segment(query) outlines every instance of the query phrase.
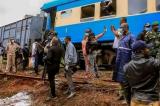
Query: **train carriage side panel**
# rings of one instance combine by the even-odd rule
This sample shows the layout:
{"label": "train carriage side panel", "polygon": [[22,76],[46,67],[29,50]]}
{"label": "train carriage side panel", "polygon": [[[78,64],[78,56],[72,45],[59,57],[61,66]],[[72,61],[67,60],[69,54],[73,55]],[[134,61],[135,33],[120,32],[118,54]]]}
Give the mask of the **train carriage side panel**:
{"label": "train carriage side panel", "polygon": [[[119,27],[120,18],[113,18],[109,19],[105,19],[94,21],[75,24],[63,26],[57,27],[55,27],[55,29],[58,33],[61,40],[63,41],[65,36],[67,35],[71,36],[73,42],[76,43],[80,43],[82,41],[85,29],[90,28],[92,29],[95,34],[98,34],[102,32],[103,31],[103,27],[106,26],[108,30],[104,37],[101,38],[100,41],[112,41],[114,40],[114,36],[110,29],[110,26],[113,25],[117,28]],[[154,13],[144,14],[132,16],[127,17],[127,19],[129,26],[130,30],[135,36],[136,37],[143,29],[144,24],[148,22],[151,23],[154,21],[160,21],[160,12],[158,12]]]}

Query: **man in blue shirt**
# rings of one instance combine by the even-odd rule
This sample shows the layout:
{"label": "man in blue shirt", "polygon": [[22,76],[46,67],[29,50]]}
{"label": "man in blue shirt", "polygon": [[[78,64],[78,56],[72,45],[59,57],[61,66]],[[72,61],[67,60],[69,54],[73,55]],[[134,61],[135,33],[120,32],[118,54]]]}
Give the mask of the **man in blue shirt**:
{"label": "man in blue shirt", "polygon": [[72,67],[76,67],[77,61],[77,53],[75,48],[71,41],[71,39],[68,35],[65,39],[66,46],[65,57],[65,73],[68,85],[68,89],[65,93],[64,91],[64,94],[70,93],[70,95],[66,98],[70,98],[74,96],[75,96],[76,92],[75,94],[75,90],[72,79],[72,75],[74,70],[73,70],[74,68]]}

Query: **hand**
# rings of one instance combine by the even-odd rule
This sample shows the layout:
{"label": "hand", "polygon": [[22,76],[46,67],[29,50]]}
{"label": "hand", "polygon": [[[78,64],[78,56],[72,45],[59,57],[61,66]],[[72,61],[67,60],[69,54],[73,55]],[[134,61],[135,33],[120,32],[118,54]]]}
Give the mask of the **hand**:
{"label": "hand", "polygon": [[115,31],[115,28],[112,24],[111,26],[111,30],[112,32]]}
{"label": "hand", "polygon": [[68,70],[69,68],[69,66],[67,64],[65,67],[65,70]]}
{"label": "hand", "polygon": [[107,29],[105,25],[104,27],[104,33],[108,32],[107,31]]}

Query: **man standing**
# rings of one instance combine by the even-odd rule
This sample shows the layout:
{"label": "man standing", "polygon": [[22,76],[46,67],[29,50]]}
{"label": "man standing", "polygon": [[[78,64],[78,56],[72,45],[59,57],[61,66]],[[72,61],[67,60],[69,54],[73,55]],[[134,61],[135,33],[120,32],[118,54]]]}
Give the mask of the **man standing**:
{"label": "man standing", "polygon": [[[114,26],[112,24],[111,28],[111,32],[112,31],[115,37],[114,39],[113,48],[115,51],[117,55],[117,52],[119,41],[122,35],[122,29],[120,28],[116,30]],[[116,81],[117,74],[116,69],[114,66],[112,80],[115,81]],[[120,21],[120,27],[121,25],[121,24],[126,23],[127,23],[127,21],[126,17],[122,17]]]}
{"label": "man standing", "polygon": [[0,71],[4,70],[3,69],[3,60],[4,48],[3,49],[1,42],[0,44]]}
{"label": "man standing", "polygon": [[145,40],[145,36],[150,32],[150,24],[148,23],[147,22],[144,26],[144,28],[142,32],[138,35],[137,40],[143,40],[144,41]]}
{"label": "man standing", "polygon": [[124,70],[126,79],[126,81],[124,84],[125,92],[125,96],[129,105],[131,101],[131,106],[159,106],[159,87],[160,89],[159,81],[160,63],[160,59],[148,58],[149,52],[148,46],[144,41],[138,40],[140,41],[136,41],[132,46],[133,52],[134,53],[133,58],[129,63],[124,66]]}
{"label": "man standing", "polygon": [[6,72],[8,72],[12,69],[13,72],[16,72],[15,61],[15,54],[16,56],[15,52],[16,54],[16,49],[19,48],[21,48],[15,43],[14,39],[10,39],[10,41],[7,45],[7,51],[6,49],[7,53],[7,61]]}
{"label": "man standing", "polygon": [[77,63],[77,54],[76,50],[74,46],[71,42],[71,38],[68,36],[66,36],[65,41],[66,45],[65,60],[65,73],[68,85],[68,89],[65,93],[64,91],[64,94],[70,93],[70,95],[66,98],[70,98],[73,97],[76,93],[75,94],[75,89],[73,84],[72,77],[73,71],[73,67],[75,67]]}
{"label": "man standing", "polygon": [[23,49],[22,50],[23,64],[23,69],[24,71],[29,63],[29,50],[27,44],[25,44]]}
{"label": "man standing", "polygon": [[159,28],[159,23],[160,22],[156,21],[152,23],[152,31],[148,33],[145,37],[145,39],[146,43],[152,45],[152,48],[150,50],[150,56],[155,57],[153,58],[160,57],[160,32],[158,32]]}
{"label": "man standing", "polygon": [[124,88],[123,83],[125,82],[124,71],[123,69],[124,65],[128,63],[131,59],[132,53],[132,49],[131,45],[132,45],[135,39],[134,40],[134,35],[129,32],[129,27],[127,23],[123,23],[122,25],[121,23],[122,36],[120,36],[119,44],[118,47],[117,51],[116,64],[115,75],[116,73],[115,81],[119,82],[121,86],[121,91],[123,96],[120,97],[119,100],[123,99],[124,94],[123,93],[124,91],[123,86]]}
{"label": "man standing", "polygon": [[40,39],[35,39],[35,41],[32,46],[32,61],[34,70],[37,75],[40,73],[38,73],[39,69],[39,64],[41,64],[43,55],[43,48],[41,44],[39,43],[40,41]]}
{"label": "man standing", "polygon": [[55,76],[59,71],[61,59],[63,56],[63,49],[57,44],[59,44],[58,39],[59,38],[53,37],[52,40],[52,46],[50,46],[49,50],[45,59],[44,58],[45,62],[48,75],[49,82],[50,84],[51,94],[49,98],[50,100],[50,98],[54,98],[56,97],[55,88]]}

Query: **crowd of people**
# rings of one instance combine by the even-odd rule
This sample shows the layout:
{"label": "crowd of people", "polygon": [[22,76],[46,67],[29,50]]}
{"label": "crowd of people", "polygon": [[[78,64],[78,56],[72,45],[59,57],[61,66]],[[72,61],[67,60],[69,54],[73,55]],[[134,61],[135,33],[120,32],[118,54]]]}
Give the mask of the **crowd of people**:
{"label": "crowd of people", "polygon": [[[113,48],[116,53],[116,59],[115,66],[113,70],[113,75],[112,80],[119,83],[121,87],[119,100],[123,99],[126,100],[129,105],[134,106],[148,106],[152,104],[154,106],[159,106],[159,96],[160,88],[159,82],[160,60],[160,40],[159,23],[156,21],[151,24],[147,23],[144,26],[144,30],[139,34],[137,38],[133,35],[129,29],[129,26],[125,17],[122,17],[120,21],[120,28],[115,30],[115,26],[111,26],[111,30],[115,36],[115,39],[113,44]],[[59,39],[57,33],[54,31],[50,31],[48,38],[45,42],[41,43],[41,41],[37,39],[35,41],[32,45],[31,54],[33,67],[37,76],[39,73],[39,64],[43,64],[48,74],[48,78],[50,85],[51,90],[51,94],[48,99],[49,100],[56,97],[55,84],[55,75],[58,74],[62,60],[64,59],[64,66],[65,78],[67,79],[68,89],[63,94],[69,94],[67,98],[70,98],[76,95],[75,87],[72,80],[72,76],[77,70],[77,66],[78,58],[76,49],[74,45],[71,40],[71,36],[66,36],[64,41],[65,41],[66,46],[65,50],[63,45]],[[92,72],[95,78],[99,78],[97,61],[98,39],[104,36],[107,30],[105,26],[103,32],[96,36],[92,30],[93,29],[86,29],[82,43],[82,49],[85,65],[86,78],[88,78],[89,73]],[[18,63],[16,62],[18,57],[21,57],[22,62],[23,70],[25,70],[29,63],[29,55],[30,55],[28,47],[26,43],[22,49],[20,49],[20,45],[13,40],[15,39],[11,39],[6,48],[7,54],[7,64],[5,72],[11,71],[16,72],[16,67]],[[4,52],[4,48],[0,45],[0,64],[2,64],[2,56]]]}

